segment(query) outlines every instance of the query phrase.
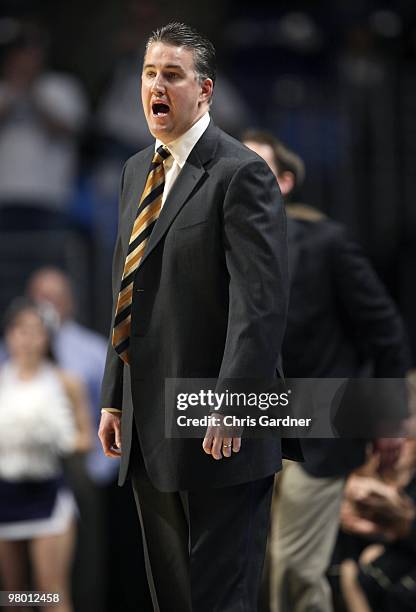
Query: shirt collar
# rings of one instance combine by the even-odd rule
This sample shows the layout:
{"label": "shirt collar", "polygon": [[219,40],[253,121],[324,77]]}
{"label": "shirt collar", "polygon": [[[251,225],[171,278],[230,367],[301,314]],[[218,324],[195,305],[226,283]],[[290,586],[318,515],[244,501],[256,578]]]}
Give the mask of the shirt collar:
{"label": "shirt collar", "polygon": [[[167,145],[168,148],[173,158],[182,169],[190,153],[209,125],[210,119],[209,112],[206,112],[191,128],[181,136]],[[157,139],[155,145],[155,150],[164,143]]]}

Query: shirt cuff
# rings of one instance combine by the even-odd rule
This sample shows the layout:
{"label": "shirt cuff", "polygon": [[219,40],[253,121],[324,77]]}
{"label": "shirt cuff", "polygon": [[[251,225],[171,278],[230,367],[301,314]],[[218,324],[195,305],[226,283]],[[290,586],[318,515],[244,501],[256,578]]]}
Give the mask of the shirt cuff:
{"label": "shirt cuff", "polygon": [[101,409],[101,413],[107,412],[111,414],[121,414],[122,411],[120,409],[108,407],[106,407]]}

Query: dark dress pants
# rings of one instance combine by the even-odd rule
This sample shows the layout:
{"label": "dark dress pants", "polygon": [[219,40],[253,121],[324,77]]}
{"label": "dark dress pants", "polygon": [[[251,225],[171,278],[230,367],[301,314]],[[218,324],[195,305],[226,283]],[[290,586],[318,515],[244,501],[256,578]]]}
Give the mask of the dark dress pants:
{"label": "dark dress pants", "polygon": [[152,485],[145,468],[137,437],[135,435],[130,466],[130,474],[143,535],[147,574],[155,612],[256,612],[268,531],[274,476],[235,486],[169,493],[161,492]]}

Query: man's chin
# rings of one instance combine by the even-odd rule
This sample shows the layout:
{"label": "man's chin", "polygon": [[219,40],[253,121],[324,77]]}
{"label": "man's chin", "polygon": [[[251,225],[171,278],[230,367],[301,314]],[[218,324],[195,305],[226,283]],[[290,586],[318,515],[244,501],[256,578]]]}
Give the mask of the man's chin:
{"label": "man's chin", "polygon": [[156,125],[153,123],[149,123],[148,126],[151,133],[153,137],[160,140],[166,144],[165,139],[172,140],[171,134],[172,130],[171,126],[158,124]]}

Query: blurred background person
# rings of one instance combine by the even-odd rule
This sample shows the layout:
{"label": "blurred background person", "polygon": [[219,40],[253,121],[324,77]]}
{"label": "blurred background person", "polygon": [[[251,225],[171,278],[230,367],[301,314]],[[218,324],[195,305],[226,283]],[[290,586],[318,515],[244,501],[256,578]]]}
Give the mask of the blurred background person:
{"label": "blurred background person", "polygon": [[349,477],[346,485],[341,514],[341,524],[344,531],[356,539],[358,555],[337,560],[340,564],[341,590],[348,612],[411,612],[416,609],[416,442],[414,437],[410,437],[405,443],[396,470],[381,477],[372,461]]}
{"label": "blurred background person", "polygon": [[0,265],[0,305],[5,305],[18,293],[22,293],[24,280],[35,266],[51,262],[62,265],[66,263],[68,212],[73,193],[77,170],[78,140],[87,116],[87,103],[83,88],[75,77],[47,69],[48,41],[44,30],[28,22],[14,20],[11,25],[10,35],[5,44],[1,46],[0,87],[0,236],[2,244],[2,256],[9,260],[9,266]]}
{"label": "blurred background person", "polygon": [[[101,456],[98,447],[98,437],[94,436],[92,446],[87,453],[74,453],[66,460],[66,473],[75,495],[81,518],[78,531],[73,577],[73,595],[77,609],[81,612],[92,610],[102,610],[105,604],[105,591],[102,587],[102,578],[106,575],[107,551],[105,534],[106,522],[106,501],[101,489],[102,486],[114,483],[116,471],[110,460]],[[88,407],[91,421],[96,431],[100,417],[98,405],[100,388],[104,368],[106,345],[104,338],[75,321],[75,298],[71,282],[67,274],[58,268],[45,267],[35,271],[27,282],[27,295],[38,304],[53,307],[56,317],[52,345],[59,366],[77,376],[85,385],[88,392]]]}
{"label": "blurred background person", "polygon": [[75,538],[76,507],[74,499],[63,478],[60,456],[79,450],[84,451],[90,447],[92,431],[86,410],[83,388],[77,379],[57,367],[53,361],[47,324],[48,313],[26,299],[18,299],[10,306],[5,319],[5,335],[9,358],[0,370],[0,426],[2,433],[0,441],[0,488],[2,502],[0,508],[0,566],[2,587],[6,590],[19,591],[27,588],[27,559],[30,560],[33,588],[42,591],[60,593],[63,601],[55,608],[61,612],[71,612],[70,574]]}
{"label": "blurred background person", "polygon": [[75,174],[77,136],[86,119],[87,107],[86,99],[81,85],[74,77],[47,70],[47,38],[45,32],[33,25],[17,22],[15,35],[3,51],[0,84],[0,221],[4,229],[16,230],[40,228],[53,229],[61,227],[64,222]]}
{"label": "blurred background person", "polygon": [[[27,295],[37,303],[52,306],[57,316],[52,340],[53,350],[60,367],[78,376],[84,383],[88,392],[90,417],[94,427],[98,426],[100,417],[99,406],[99,396],[105,361],[106,351],[106,341],[104,337],[77,322],[75,318],[76,308],[74,290],[68,274],[61,269],[50,266],[38,269],[29,278],[27,284]],[[117,466],[98,451],[98,440],[86,458],[86,468],[91,479],[96,483],[112,481],[117,471]]]}
{"label": "blurred background person", "polygon": [[[81,519],[79,526],[73,577],[74,599],[78,612],[102,611],[113,598],[122,604],[125,610],[129,610],[128,580],[134,575],[134,582],[143,581],[143,588],[136,602],[137,607],[146,603],[147,589],[142,551],[136,545],[132,534],[139,530],[132,496],[117,486],[118,462],[105,457],[101,451],[98,436],[94,436],[93,444],[89,452],[72,454],[66,461],[67,474],[77,500]],[[57,314],[52,342],[53,349],[59,366],[77,376],[85,385],[88,392],[88,406],[91,420],[96,431],[100,418],[99,398],[106,354],[106,340],[99,334],[78,323],[75,319],[76,307],[74,290],[69,276],[59,268],[45,267],[34,272],[27,282],[27,294],[38,304],[52,306]],[[123,560],[115,557],[112,548],[116,541],[124,550]],[[123,519],[114,521],[115,515]]]}
{"label": "blurred background person", "polygon": [[[145,574],[143,553],[132,534],[137,534],[137,541],[141,542],[136,512],[132,495],[117,486],[118,462],[105,457],[100,450],[98,437],[94,435],[91,445],[86,449],[71,453],[65,460],[65,472],[75,496],[80,517],[78,526],[72,576],[72,595],[77,612],[101,611],[112,608],[118,603],[127,612],[141,606],[145,609],[150,597]],[[90,419],[95,430],[100,417],[98,402],[106,351],[106,341],[101,335],[78,323],[75,317],[78,310],[73,284],[68,274],[61,269],[50,266],[37,269],[27,281],[27,295],[50,313],[52,334],[50,339],[56,361],[60,367],[76,376],[84,383],[87,393],[86,400]],[[134,595],[129,588],[130,581],[141,582],[142,586]],[[125,553],[122,558],[117,557],[114,549],[121,545]],[[7,358],[7,347],[3,346],[0,352],[0,362]],[[115,515],[123,520],[114,520]]]}
{"label": "blurred background person", "polygon": [[[331,220],[314,208],[290,199],[298,193],[305,174],[303,160],[269,133],[252,130],[243,134],[242,141],[267,161],[275,175],[286,203],[288,219],[289,269],[291,290],[287,324],[282,352],[285,375],[290,378],[339,378],[372,375],[378,377],[403,377],[408,366],[403,327],[397,309],[358,246],[349,240],[345,228]],[[302,439],[305,464],[286,464],[280,479],[273,507],[270,549],[271,568],[270,577],[270,605],[273,612],[305,612],[312,609],[329,612],[333,609],[331,591],[325,576],[338,533],[340,504],[346,476],[365,461],[367,441],[356,427],[355,439]],[[367,360],[371,360],[373,374],[365,370]],[[399,456],[392,441],[393,461]]]}

